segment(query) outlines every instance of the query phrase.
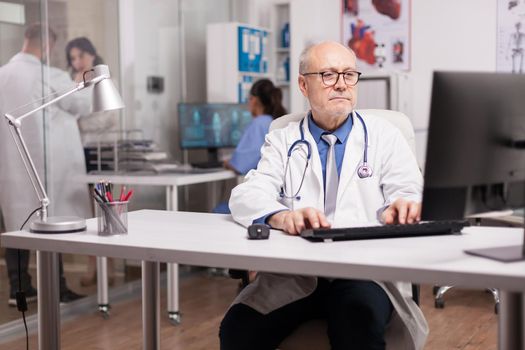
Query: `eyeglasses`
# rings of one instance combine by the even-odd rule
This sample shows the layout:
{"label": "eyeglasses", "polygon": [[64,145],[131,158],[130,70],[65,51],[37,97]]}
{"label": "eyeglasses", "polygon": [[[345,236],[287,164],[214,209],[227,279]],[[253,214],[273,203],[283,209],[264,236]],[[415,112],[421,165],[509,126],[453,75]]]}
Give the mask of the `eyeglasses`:
{"label": "eyeglasses", "polygon": [[333,72],[335,71],[327,71],[323,72],[317,72],[303,73],[302,76],[313,75],[320,75],[325,86],[332,87],[336,85],[339,79],[339,76],[342,75],[344,82],[347,86],[354,86],[358,83],[361,72],[355,71]]}

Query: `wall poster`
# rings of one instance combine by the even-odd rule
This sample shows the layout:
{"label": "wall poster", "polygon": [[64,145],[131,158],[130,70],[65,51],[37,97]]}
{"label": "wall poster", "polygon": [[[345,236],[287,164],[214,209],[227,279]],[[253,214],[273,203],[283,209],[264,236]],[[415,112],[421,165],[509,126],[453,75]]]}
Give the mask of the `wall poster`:
{"label": "wall poster", "polygon": [[410,0],[342,0],[342,35],[343,43],[354,50],[358,58],[359,69],[363,71],[371,71],[379,68],[383,68],[391,71],[410,70]]}
{"label": "wall poster", "polygon": [[497,45],[496,70],[502,72],[523,73],[525,68],[524,63],[525,35],[525,0],[498,0],[497,19]]}

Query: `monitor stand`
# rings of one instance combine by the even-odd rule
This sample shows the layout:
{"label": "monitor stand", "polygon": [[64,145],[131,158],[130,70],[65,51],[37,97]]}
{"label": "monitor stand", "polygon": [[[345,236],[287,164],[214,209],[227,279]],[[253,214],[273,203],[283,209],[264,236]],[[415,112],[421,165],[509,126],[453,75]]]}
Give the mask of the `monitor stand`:
{"label": "monitor stand", "polygon": [[218,158],[218,148],[208,148],[208,160],[207,162],[197,163],[193,163],[192,165],[197,168],[220,168],[224,165],[223,164]]}
{"label": "monitor stand", "polygon": [[[525,228],[523,234],[524,240],[521,245],[508,246],[488,248],[465,250],[467,254],[473,255],[503,262],[514,262],[521,261],[525,260]],[[524,215],[524,225],[525,223],[525,213]]]}

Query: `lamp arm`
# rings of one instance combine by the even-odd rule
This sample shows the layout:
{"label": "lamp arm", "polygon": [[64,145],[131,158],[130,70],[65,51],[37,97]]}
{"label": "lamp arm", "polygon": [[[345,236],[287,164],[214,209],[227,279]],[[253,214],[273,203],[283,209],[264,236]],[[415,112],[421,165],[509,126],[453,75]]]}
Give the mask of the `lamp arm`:
{"label": "lamp arm", "polygon": [[4,115],[7,120],[16,128],[20,128],[22,120],[27,117],[49,106],[70,95],[89,86],[94,85],[103,80],[110,78],[109,74],[101,74],[89,80],[85,79],[86,74],[93,71],[93,69],[85,72],[84,73],[84,80],[76,85],[75,87],[59,96],[20,116],[16,117],[8,113]]}
{"label": "lamp arm", "polygon": [[77,91],[81,90],[87,86],[87,83],[81,82],[72,89],[57,97],[20,116],[16,118],[8,114],[4,116],[13,124],[14,122],[16,128],[19,128],[23,119],[51,105],[76,92]]}
{"label": "lamp arm", "polygon": [[46,192],[27,147],[20,130],[22,120],[27,117],[47,107],[95,82],[90,81],[89,83],[84,82],[80,82],[77,86],[61,95],[18,117],[15,117],[7,113],[4,116],[9,124],[12,128],[9,129],[22,160],[31,182],[34,189],[41,204],[41,220],[46,222],[47,216],[47,208],[50,202]]}
{"label": "lamp arm", "polygon": [[10,131],[18,151],[22,159],[24,166],[29,177],[33,187],[41,204],[41,217],[42,221],[46,221],[47,217],[47,208],[49,204],[49,199],[46,192],[44,187],[37,173],[36,168],[32,159],[29,154],[27,147],[21,133],[20,129],[14,126],[10,123],[13,127]]}

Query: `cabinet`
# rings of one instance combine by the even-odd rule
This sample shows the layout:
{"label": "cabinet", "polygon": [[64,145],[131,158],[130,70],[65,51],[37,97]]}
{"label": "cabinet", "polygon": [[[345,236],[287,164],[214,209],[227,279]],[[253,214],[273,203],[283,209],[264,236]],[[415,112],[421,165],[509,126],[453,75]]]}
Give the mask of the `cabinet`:
{"label": "cabinet", "polygon": [[291,61],[290,56],[291,50],[290,1],[278,1],[272,4],[271,15],[271,30],[273,34],[271,40],[271,70],[276,86],[280,87],[283,93],[283,104],[289,112],[291,107],[290,98],[290,91]]}
{"label": "cabinet", "polygon": [[261,78],[272,78],[270,71],[270,48],[269,44],[270,33],[267,29],[234,22],[214,23],[207,26],[206,66],[207,70],[207,101],[211,103],[246,103],[249,95],[249,91],[253,82]]}

